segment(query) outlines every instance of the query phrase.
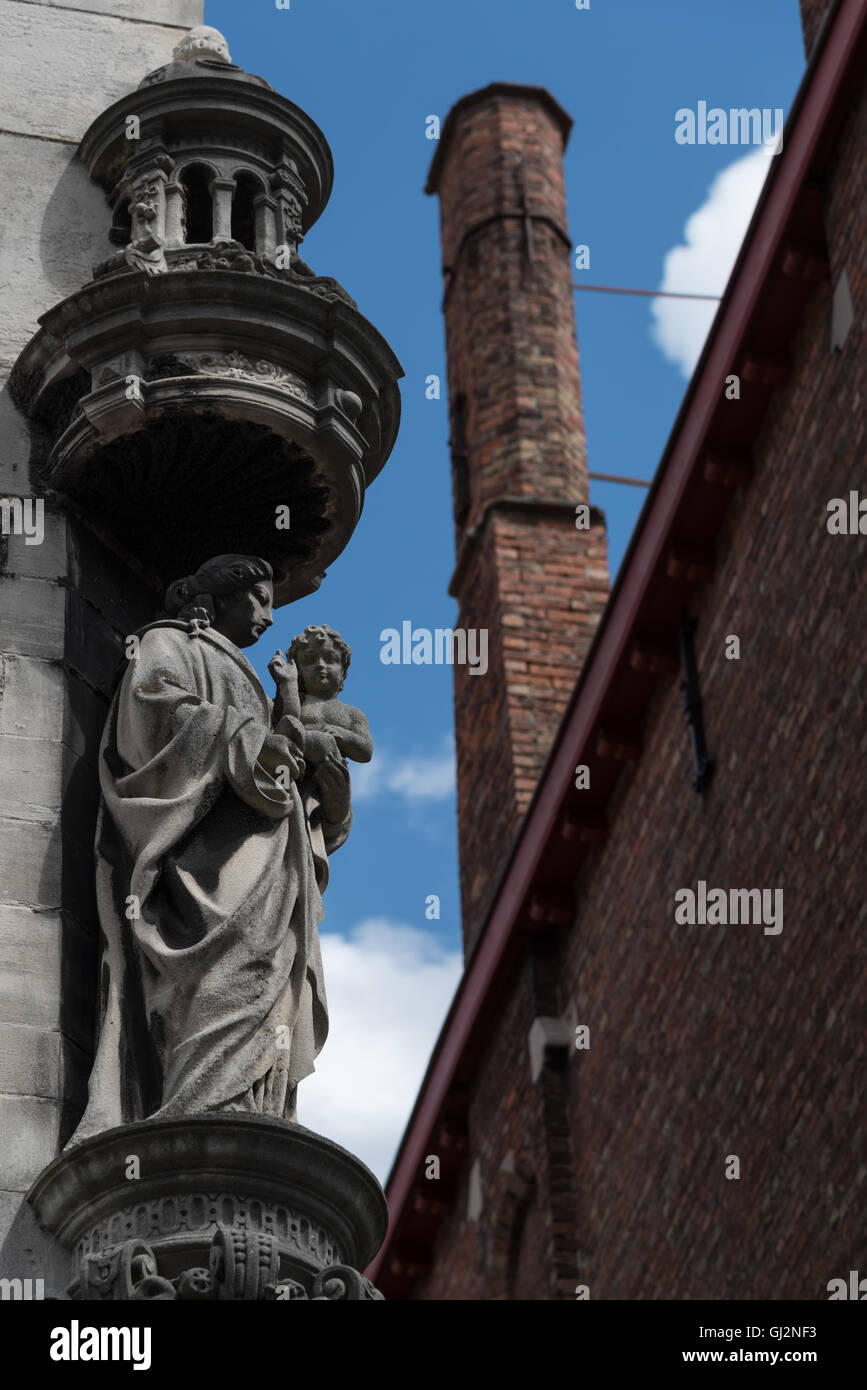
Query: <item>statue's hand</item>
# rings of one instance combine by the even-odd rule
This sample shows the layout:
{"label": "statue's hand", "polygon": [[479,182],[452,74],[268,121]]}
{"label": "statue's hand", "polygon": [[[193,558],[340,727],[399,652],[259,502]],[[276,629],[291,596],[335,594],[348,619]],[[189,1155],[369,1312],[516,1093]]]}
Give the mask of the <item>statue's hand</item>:
{"label": "statue's hand", "polygon": [[296,780],[304,771],[304,761],[298,755],[298,750],[286,736],[275,733],[268,733],[265,738],[256,761],[271,775],[276,776],[279,768],[288,767],[291,780]]}
{"label": "statue's hand", "polygon": [[340,753],[334,737],[330,733],[314,730],[306,730],[304,749],[305,756],[312,765],[317,766],[330,759],[340,762]]}
{"label": "statue's hand", "polygon": [[348,772],[342,761],[329,758],[316,767],[314,774],[315,786],[324,818],[333,825],[341,825],[349,815],[351,807],[350,784]]}
{"label": "statue's hand", "polygon": [[294,660],[288,660],[279,649],[268,665],[268,670],[278,686],[282,684],[297,685],[298,677],[297,667]]}

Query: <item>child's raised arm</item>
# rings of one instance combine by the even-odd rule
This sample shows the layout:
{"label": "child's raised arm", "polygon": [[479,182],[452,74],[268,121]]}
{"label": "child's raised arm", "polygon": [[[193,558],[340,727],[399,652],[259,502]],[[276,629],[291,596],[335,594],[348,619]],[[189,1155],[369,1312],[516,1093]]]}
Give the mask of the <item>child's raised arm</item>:
{"label": "child's raised arm", "polygon": [[283,717],[301,718],[301,706],[298,679],[298,672],[294,660],[289,659],[279,650],[268,664],[268,669],[275,681],[276,693],[274,704],[274,724],[277,725]]}

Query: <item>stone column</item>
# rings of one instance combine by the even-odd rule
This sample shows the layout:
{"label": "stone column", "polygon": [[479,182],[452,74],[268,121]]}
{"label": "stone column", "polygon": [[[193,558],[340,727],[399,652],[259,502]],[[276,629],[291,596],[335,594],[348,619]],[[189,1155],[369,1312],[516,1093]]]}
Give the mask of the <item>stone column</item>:
{"label": "stone column", "polygon": [[176,248],[184,245],[184,222],[186,198],[185,190],[179,182],[172,180],[165,185],[166,213],[166,244],[168,248]]}
{"label": "stone column", "polygon": [[261,195],[254,200],[255,224],[255,240],[257,253],[273,259],[277,247],[276,224],[276,200],[266,195]]}
{"label": "stone column", "polygon": [[213,214],[213,240],[230,239],[232,235],[232,204],[235,188],[235,183],[234,179],[216,178],[211,182],[210,189],[212,198]]}

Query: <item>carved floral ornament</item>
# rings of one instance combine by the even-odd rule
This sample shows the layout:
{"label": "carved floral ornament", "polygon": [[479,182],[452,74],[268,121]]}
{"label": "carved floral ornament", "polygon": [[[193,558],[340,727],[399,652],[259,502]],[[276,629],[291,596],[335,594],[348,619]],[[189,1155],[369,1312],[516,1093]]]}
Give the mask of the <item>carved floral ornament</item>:
{"label": "carved floral ornament", "polygon": [[359,1272],[346,1264],[327,1267],[315,1275],[309,1288],[297,1280],[279,1277],[280,1253],[276,1239],[271,1234],[218,1225],[210,1246],[208,1267],[190,1267],[171,1279],[159,1274],[157,1258],[148,1243],[136,1238],[82,1258],[79,1278],[69,1288],[70,1297],[77,1301],[383,1301],[383,1295]]}
{"label": "carved floral ornament", "polygon": [[[253,362],[237,351],[222,353],[188,353],[178,356],[177,363],[196,373],[263,382],[280,388],[311,405],[316,404],[302,377],[263,358]],[[159,359],[155,359],[149,366],[149,375],[158,373],[160,369]]]}

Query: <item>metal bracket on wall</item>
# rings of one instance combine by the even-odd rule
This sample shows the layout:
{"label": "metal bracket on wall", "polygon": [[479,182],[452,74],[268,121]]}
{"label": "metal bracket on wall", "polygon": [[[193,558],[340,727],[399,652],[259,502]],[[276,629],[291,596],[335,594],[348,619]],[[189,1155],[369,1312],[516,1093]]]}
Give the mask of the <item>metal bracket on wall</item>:
{"label": "metal bracket on wall", "polygon": [[709,757],[706,743],[702,704],[695,653],[694,638],[697,624],[693,618],[685,617],[682,622],[678,639],[683,675],[680,685],[682,696],[682,707],[686,716],[692,750],[695,775],[692,788],[701,796],[706,791],[715,772],[716,762]]}

